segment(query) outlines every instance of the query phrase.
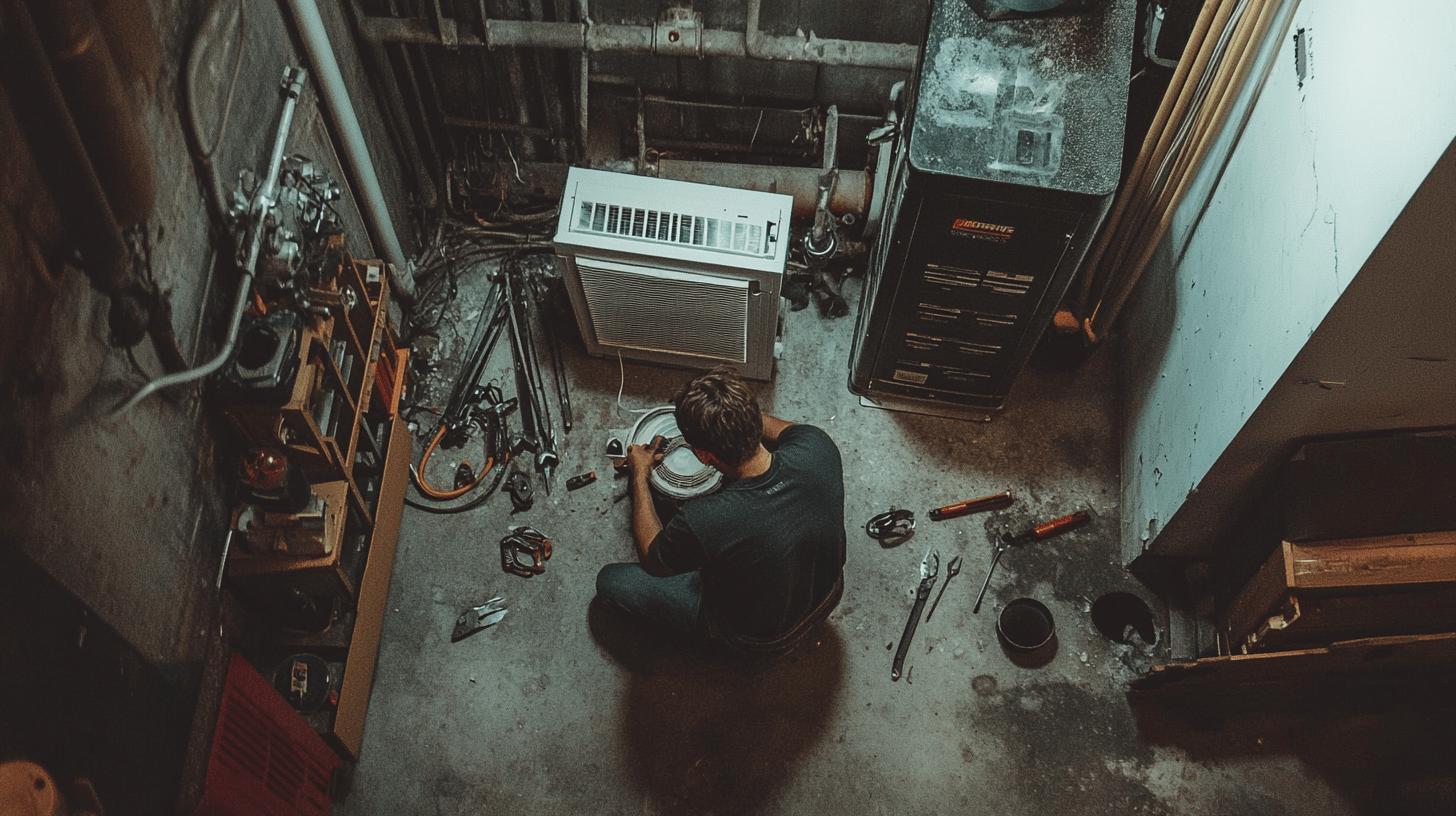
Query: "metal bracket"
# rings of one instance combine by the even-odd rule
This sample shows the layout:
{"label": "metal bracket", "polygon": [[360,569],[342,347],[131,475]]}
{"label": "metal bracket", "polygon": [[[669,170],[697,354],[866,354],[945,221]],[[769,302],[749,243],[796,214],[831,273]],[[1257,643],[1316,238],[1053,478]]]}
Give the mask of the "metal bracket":
{"label": "metal bracket", "polygon": [[653,23],[653,53],[661,55],[703,57],[703,29],[701,13],[688,8],[674,6],[664,9],[662,17]]}
{"label": "metal bracket", "polygon": [[432,7],[435,24],[442,44],[451,49],[458,47],[458,33],[456,21],[445,16],[440,0],[433,0]]}

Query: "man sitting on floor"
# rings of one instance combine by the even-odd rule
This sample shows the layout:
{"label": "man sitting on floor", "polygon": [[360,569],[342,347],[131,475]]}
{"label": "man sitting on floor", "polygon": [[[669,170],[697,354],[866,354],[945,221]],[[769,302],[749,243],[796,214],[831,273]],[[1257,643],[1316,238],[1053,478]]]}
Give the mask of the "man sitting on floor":
{"label": "man sitting on floor", "polygon": [[721,367],[687,382],[675,399],[677,425],[699,460],[725,474],[725,487],[715,494],[688,501],[663,525],[654,506],[648,477],[657,460],[652,445],[634,445],[626,452],[631,475],[632,531],[639,563],[608,564],[597,575],[597,594],[603,600],[630,613],[685,634],[698,634],[752,653],[785,652],[834,609],[842,595],[846,540],[843,507],[844,493],[841,458],[833,441],[818,427],[791,423],[762,413],[753,392],[733,371]]}

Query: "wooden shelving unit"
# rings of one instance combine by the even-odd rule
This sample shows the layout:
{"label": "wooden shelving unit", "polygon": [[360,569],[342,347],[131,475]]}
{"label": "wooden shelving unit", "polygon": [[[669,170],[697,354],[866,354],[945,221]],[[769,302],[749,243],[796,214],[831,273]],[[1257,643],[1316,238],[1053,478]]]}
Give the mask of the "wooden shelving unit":
{"label": "wooden shelving unit", "polygon": [[387,269],[381,262],[354,260],[336,246],[329,263],[337,263],[330,287],[310,294],[330,308],[331,315],[312,320],[302,332],[293,387],[281,405],[235,404],[224,410],[249,445],[278,447],[302,468],[311,484],[343,482],[348,507],[338,539],[326,555],[303,558],[237,548],[228,556],[227,581],[240,598],[265,614],[289,597],[330,598],[337,617],[319,633],[290,632],[270,623],[244,652],[266,677],[290,654],[313,653],[330,665],[332,703],[302,716],[346,759],[358,760],[392,571],[414,441],[397,412],[408,374],[409,350],[400,347],[388,322],[389,290]]}
{"label": "wooden shelving unit", "polygon": [[319,299],[336,305],[338,314],[318,318],[303,329],[296,363],[298,372],[291,392],[282,406],[238,404],[224,411],[250,445],[278,447],[301,466],[310,482],[341,480],[348,483],[352,507],[367,527],[374,523],[370,491],[378,488],[367,477],[376,476],[383,461],[383,437],[372,429],[367,421],[376,393],[384,391],[375,384],[381,356],[385,356],[389,382],[388,393],[393,400],[376,412],[388,418],[394,415],[402,389],[407,349],[400,349],[388,325],[389,289],[385,268],[377,261],[356,261],[340,250],[331,255],[337,267],[330,288],[316,293]]}

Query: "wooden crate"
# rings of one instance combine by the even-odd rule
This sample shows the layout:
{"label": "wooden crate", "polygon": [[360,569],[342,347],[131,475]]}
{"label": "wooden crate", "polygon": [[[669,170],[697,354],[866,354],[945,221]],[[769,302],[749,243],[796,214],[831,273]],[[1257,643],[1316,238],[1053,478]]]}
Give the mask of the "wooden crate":
{"label": "wooden crate", "polygon": [[1456,631],[1456,531],[1301,543],[1284,541],[1227,607],[1223,624],[1232,650],[1244,653],[1299,644],[1310,645],[1358,637]]}
{"label": "wooden crate", "polygon": [[1153,666],[1150,672],[1131,683],[1134,692],[1187,695],[1188,699],[1205,700],[1211,695],[1234,694],[1249,699],[1249,692],[1257,690],[1292,689],[1303,691],[1329,683],[1337,677],[1350,682],[1364,677],[1385,680],[1412,673],[1447,674],[1456,666],[1456,632],[1434,634],[1369,638],[1335,642],[1322,647],[1251,654],[1237,654],[1161,663]]}

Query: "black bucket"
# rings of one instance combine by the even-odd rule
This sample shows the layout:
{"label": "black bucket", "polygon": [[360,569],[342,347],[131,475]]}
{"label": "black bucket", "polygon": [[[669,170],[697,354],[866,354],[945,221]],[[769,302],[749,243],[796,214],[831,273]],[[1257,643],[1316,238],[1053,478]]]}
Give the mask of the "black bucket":
{"label": "black bucket", "polygon": [[1055,634],[1054,621],[1048,608],[1040,602],[1030,598],[1018,598],[1008,603],[1002,610],[997,620],[997,631],[1003,643],[1012,650],[1023,652],[1032,652],[1042,648],[1050,642]]}

